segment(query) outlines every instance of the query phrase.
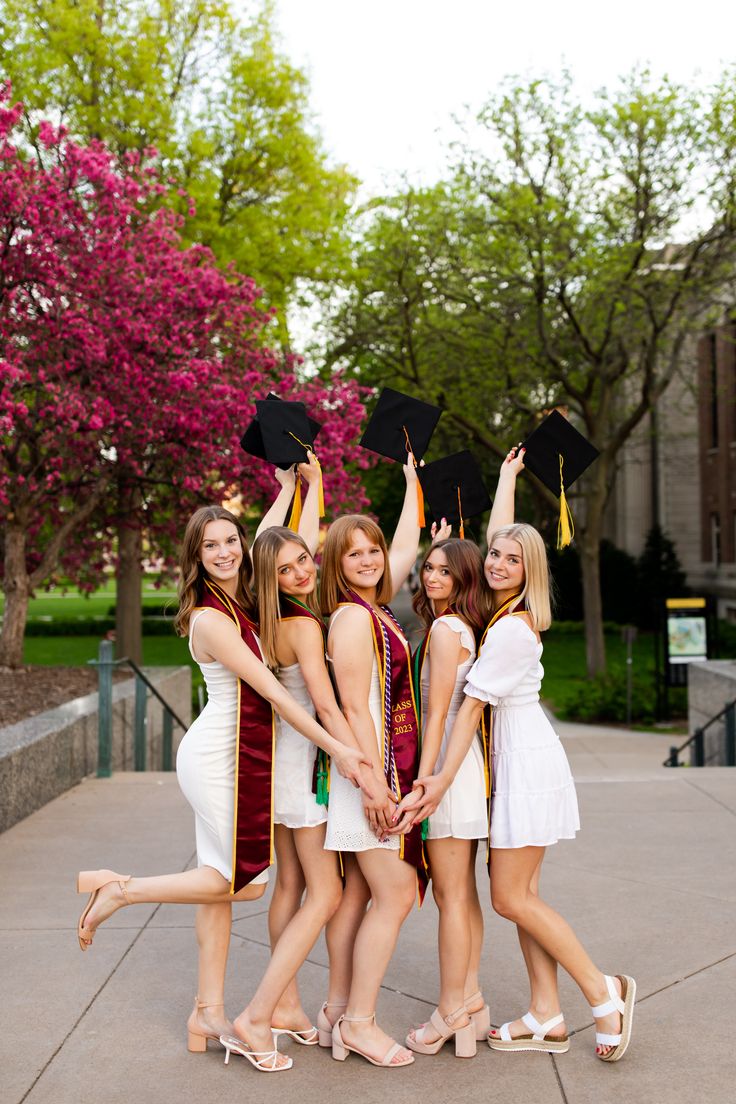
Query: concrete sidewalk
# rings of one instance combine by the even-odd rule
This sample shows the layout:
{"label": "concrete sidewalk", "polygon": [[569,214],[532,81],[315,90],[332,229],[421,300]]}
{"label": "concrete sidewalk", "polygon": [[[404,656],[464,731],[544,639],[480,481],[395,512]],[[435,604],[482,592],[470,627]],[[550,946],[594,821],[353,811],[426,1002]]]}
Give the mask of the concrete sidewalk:
{"label": "concrete sidewalk", "polygon": [[[450,1047],[403,1070],[377,1070],[355,1056],[338,1064],[322,1049],[281,1044],[296,1059],[293,1071],[266,1079],[237,1057],[226,1069],[220,1049],[199,1056],[187,1054],[185,1028],[196,985],[193,908],[178,906],[125,908],[100,930],[90,952],[79,952],[74,928],[83,901],[73,892],[76,869],[105,866],[141,874],[185,869],[194,859],[193,822],[172,774],[119,774],[111,780],[88,780],[0,836],[0,954],[4,982],[0,1027],[0,1100],[5,1104],[198,1103],[254,1099],[290,1104],[349,1099],[354,1104],[417,1100],[592,1104],[626,1101],[677,1104],[733,1100],[736,1054],[730,1032],[736,1019],[736,769],[662,769],[671,738],[572,725],[559,725],[577,781],[583,828],[577,840],[552,847],[545,862],[544,895],[565,915],[602,969],[635,975],[640,986],[633,1044],[621,1064],[605,1065],[594,1059],[592,1021],[583,997],[565,975],[560,986],[568,1025],[575,1032],[570,1053],[554,1058],[539,1054],[497,1054],[482,1044],[474,1061],[455,1060]],[[431,1013],[437,993],[436,910],[430,895],[424,908],[409,917],[385,980],[379,1011],[382,1024],[398,1038]],[[513,928],[487,908],[486,873],[479,864],[487,922],[483,980],[495,1023],[515,1017],[527,1009],[526,979]],[[236,908],[227,1000],[232,1014],[245,1004],[268,959],[266,899]],[[306,1008],[315,1015],[326,989],[326,954],[321,940],[299,976]]]}

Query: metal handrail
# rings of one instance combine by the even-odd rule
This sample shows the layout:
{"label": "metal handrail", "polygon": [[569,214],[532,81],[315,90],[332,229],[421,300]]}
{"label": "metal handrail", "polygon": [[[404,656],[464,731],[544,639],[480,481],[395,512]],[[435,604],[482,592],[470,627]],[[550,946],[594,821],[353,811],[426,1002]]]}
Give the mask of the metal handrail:
{"label": "metal handrail", "polygon": [[726,723],[726,765],[736,765],[736,698],[726,705],[703,725],[696,728],[693,734],[680,746],[672,746],[668,758],[663,762],[662,766],[679,767],[679,754],[694,743],[694,766],[705,766],[705,732],[710,726],[725,717]]}
{"label": "metal handrail", "polygon": [[151,692],[163,707],[162,766],[164,770],[172,770],[172,746],[174,721],[185,733],[188,727],[175,712],[135,661],[127,657],[114,660],[112,641],[104,640],[100,642],[98,659],[87,661],[98,668],[98,762],[97,777],[110,777],[112,773],[112,672],[114,667],[129,666],[135,674],[134,731],[134,763],[136,771],[146,770],[147,690]]}

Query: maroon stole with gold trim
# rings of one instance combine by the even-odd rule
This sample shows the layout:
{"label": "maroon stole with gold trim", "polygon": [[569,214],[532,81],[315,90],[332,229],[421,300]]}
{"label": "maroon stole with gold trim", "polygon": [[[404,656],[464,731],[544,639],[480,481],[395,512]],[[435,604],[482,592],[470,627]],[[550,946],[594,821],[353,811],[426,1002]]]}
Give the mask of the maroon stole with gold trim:
{"label": "maroon stole with gold trim", "polygon": [[[487,702],[483,709],[481,727],[484,758],[484,766],[489,829],[486,860],[490,864],[490,827],[492,792],[492,706]],[[488,632],[500,619],[510,613],[512,607],[519,598],[518,592],[506,599],[494,613],[484,631],[479,643],[477,655],[479,657]]]}
{"label": "maroon stole with gold trim", "polygon": [[[377,660],[383,702],[381,742],[384,773],[387,781],[399,798],[410,792],[418,770],[420,730],[411,667],[411,654],[407,644],[401,635],[398,623],[389,607],[380,606],[390,621],[380,619],[371,605],[353,592],[348,592],[346,604],[360,605],[368,611],[371,618],[374,649]],[[428,880],[422,842],[421,824],[417,824],[401,838],[400,857],[415,867],[417,874],[420,905],[423,899]]]}
{"label": "maroon stole with gold trim", "polygon": [[[245,681],[238,678],[238,697],[232,875],[230,892],[234,894],[273,863],[273,769],[275,726],[272,706]],[[250,619],[237,601],[231,598],[216,584],[206,578],[200,606],[214,609],[229,616],[237,626],[245,643],[261,662],[262,657],[257,637],[257,624]]]}
{"label": "maroon stole with gold trim", "polygon": [[[305,618],[316,622],[320,628],[323,636],[324,649],[326,650],[326,629],[322,618],[297,599],[291,596],[280,593],[279,597],[280,611],[280,620],[283,621],[300,618]],[[312,791],[315,795],[318,804],[327,805],[329,788],[329,758],[323,750],[315,746],[315,753],[312,783]]]}

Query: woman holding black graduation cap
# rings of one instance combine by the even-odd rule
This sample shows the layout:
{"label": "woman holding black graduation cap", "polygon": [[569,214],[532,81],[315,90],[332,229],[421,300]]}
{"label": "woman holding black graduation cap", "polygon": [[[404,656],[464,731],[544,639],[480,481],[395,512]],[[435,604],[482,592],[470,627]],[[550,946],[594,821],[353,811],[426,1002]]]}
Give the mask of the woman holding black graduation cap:
{"label": "woman holding black graduation cap", "polygon": [[[442,772],[417,780],[424,795],[415,815],[431,815],[464,758],[485,709],[493,708],[493,796],[490,832],[491,897],[494,910],[515,923],[530,979],[531,993],[530,1010],[523,1017],[489,1033],[492,1050],[566,1052],[569,1040],[559,1002],[557,968],[560,963],[578,984],[589,1003],[596,1023],[596,1055],[604,1061],[617,1061],[624,1055],[630,1040],[636,987],[632,977],[604,975],[593,963],[566,922],[539,896],[539,879],[546,848],[561,839],[573,837],[579,826],[576,795],[563,747],[539,704],[542,644],[539,636],[551,622],[546,550],[537,530],[522,523],[504,525],[490,534],[485,574],[493,595],[494,614],[482,642],[479,657],[468,674],[464,701],[455,723]],[[513,519],[513,489],[517,472],[523,465],[523,455],[512,450],[503,467],[498,492]],[[560,471],[565,461],[564,445],[553,456]]]}

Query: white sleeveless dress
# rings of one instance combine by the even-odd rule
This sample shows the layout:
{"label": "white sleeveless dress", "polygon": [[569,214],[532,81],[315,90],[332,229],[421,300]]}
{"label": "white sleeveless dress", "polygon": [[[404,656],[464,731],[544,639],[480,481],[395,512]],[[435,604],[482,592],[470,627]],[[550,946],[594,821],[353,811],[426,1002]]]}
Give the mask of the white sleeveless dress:
{"label": "white sleeveless dress", "polygon": [[[459,839],[485,839],[488,834],[487,809],[483,749],[479,734],[474,740],[452,783],[429,821],[428,839],[454,838]],[[431,635],[440,623],[448,627],[459,636],[461,645],[470,655],[458,665],[455,685],[446,719],[444,733],[434,772],[438,774],[444,763],[451,732],[457,713],[464,699],[464,688],[467,674],[476,659],[476,646],[472,632],[459,616],[447,614],[435,619],[430,629],[429,645],[421,676],[422,716],[426,724],[431,666]]]}
{"label": "white sleeveless dress", "polygon": [[[192,614],[189,629],[189,649],[202,672],[207,690],[207,703],[182,739],[177,752],[176,768],[178,781],[184,795],[194,810],[197,858],[198,866],[211,866],[230,882],[232,873],[235,767],[238,696],[236,675],[219,662],[202,663],[195,656],[192,643],[196,622],[203,615],[223,617],[217,610],[199,609]],[[268,869],[255,876],[251,884],[268,882]]]}
{"label": "white sleeveless dress", "polygon": [[563,746],[539,703],[539,692],[544,671],[541,663],[542,645],[521,616],[508,615],[499,620],[488,632],[478,658],[468,674],[464,694],[493,705],[493,752],[492,757],[493,791],[490,834],[491,846],[497,848],[544,847],[566,838],[573,838],[580,827],[575,787]]}
{"label": "white sleeveless dress", "polygon": [[[339,851],[356,852],[374,849],[400,850],[400,836],[392,836],[385,842],[380,842],[372,830],[363,810],[362,791],[342,776],[333,768],[330,772],[330,788],[325,849]],[[382,718],[383,706],[377,659],[374,653],[368,708],[376,731],[377,745],[381,751]],[[339,615],[348,607],[342,605],[332,614],[327,637]]]}
{"label": "white sleeveless dress", "polygon": [[[318,748],[277,714],[276,721],[275,784],[274,789],[274,821],[291,829],[313,827],[325,822],[327,818],[327,807],[318,804],[312,791],[313,773]],[[277,676],[280,683],[307,712],[314,716],[315,710],[299,665],[293,664],[278,671]]]}

